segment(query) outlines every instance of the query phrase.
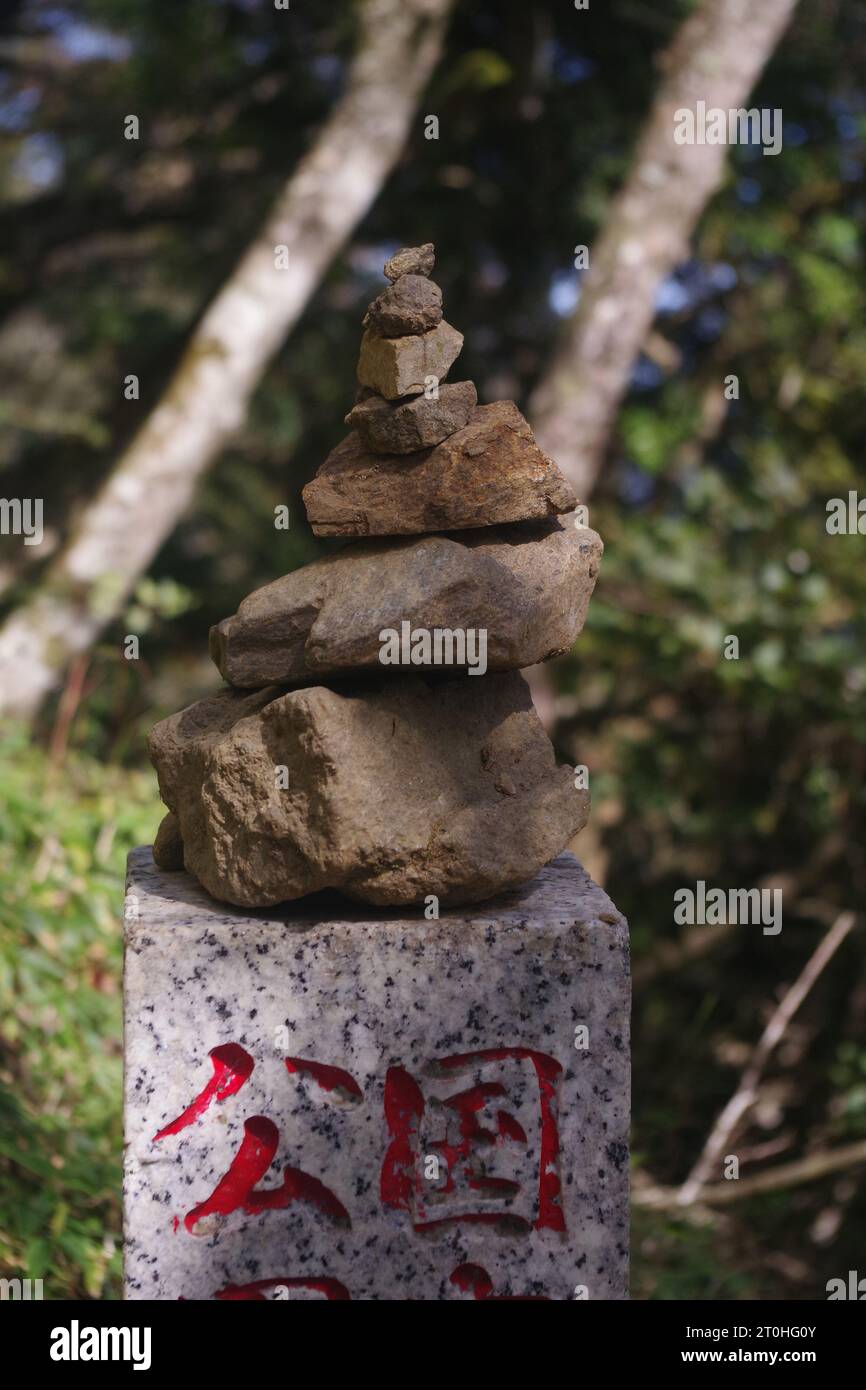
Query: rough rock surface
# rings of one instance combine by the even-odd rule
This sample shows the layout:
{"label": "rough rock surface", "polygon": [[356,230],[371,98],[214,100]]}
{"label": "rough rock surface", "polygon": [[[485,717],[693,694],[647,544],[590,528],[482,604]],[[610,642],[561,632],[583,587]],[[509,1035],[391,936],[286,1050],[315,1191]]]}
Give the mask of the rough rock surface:
{"label": "rough rock surface", "polygon": [[384,274],[389,280],[394,281],[408,274],[427,276],[431,274],[435,264],[435,248],[433,243],[427,243],[415,248],[403,248],[385,263]]}
{"label": "rough rock surface", "polygon": [[424,391],[431,378],[442,382],[462,349],[463,335],[442,319],[437,327],[423,334],[403,337],[383,337],[367,329],[362,338],[357,374],[359,385],[371,388],[386,399],[392,400]]}
{"label": "rough rock surface", "polygon": [[436,327],[442,320],[442,292],[439,286],[426,277],[410,274],[402,277],[384,291],[370,304],[364,319],[364,326],[380,336],[391,337],[423,334]]}
{"label": "rough rock surface", "polygon": [[241,906],[267,906],[330,887],[352,898],[385,906],[423,902],[431,893],[445,903],[475,902],[526,880],[561,851],[587,821],[588,794],[575,788],[572,770],[556,766],[553,748],[536,715],[526,683],[517,672],[428,683],[407,679],[374,685],[357,696],[316,686],[288,693],[274,687],[248,695],[226,690],[160,722],[151,733],[150,748],[164,802],[179,818],[186,867],[214,897]]}
{"label": "rough rock surface", "polygon": [[573,510],[577,500],[568,482],[534,440],[530,427],[513,402],[504,401],[476,408],[468,425],[431,449],[408,456],[380,456],[367,451],[358,432],[351,433],[330,455],[303,492],[308,518],[317,536],[394,535],[456,530],[545,517]]}
{"label": "rough rock surface", "polygon": [[392,403],[373,395],[361,400],[345,418],[345,422],[358,431],[369,450],[381,454],[406,454],[433,446],[467,425],[477,404],[477,392],[473,382],[466,381],[452,384],[444,383],[439,388],[438,397],[429,399],[423,394]]}
{"label": "rough rock surface", "polygon": [[169,812],[160,823],[153,845],[153,857],[157,866],[166,871],[178,871],[184,868],[183,844],[177,819],[173,813]]}
{"label": "rough rock surface", "polygon": [[211,654],[223,677],[234,686],[256,689],[269,684],[290,684],[343,674],[353,669],[380,670],[381,631],[408,621],[413,628],[482,629],[487,633],[487,668],[494,671],[526,667],[569,650],[582,628],[604,549],[597,533],[552,520],[519,527],[464,532],[459,538],[437,535],[416,539],[359,543],[302,568],[252,593],[240,606],[238,613],[211,629]]}

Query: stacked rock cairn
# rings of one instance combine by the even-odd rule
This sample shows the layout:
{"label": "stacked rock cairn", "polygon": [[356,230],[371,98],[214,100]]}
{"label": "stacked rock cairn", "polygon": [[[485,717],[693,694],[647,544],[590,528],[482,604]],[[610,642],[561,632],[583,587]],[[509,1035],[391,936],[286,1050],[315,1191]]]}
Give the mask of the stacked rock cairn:
{"label": "stacked rock cairn", "polygon": [[187,868],[216,899],[246,907],[267,907],[327,888],[379,906],[474,903],[526,881],[567,846],[588,818],[588,795],[570,767],[558,765],[520,670],[570,650],[584,622],[602,553],[600,537],[568,516],[577,499],[554,463],[543,453],[513,401],[478,406],[474,383],[446,381],[464,340],[442,317],[442,292],[432,279],[434,247],[402,249],[384,267],[390,285],[370,305],[364,320],[356,404],[345,419],[351,429],[303,491],[307,515],[316,536],[348,538],[348,545],[254,592],[211,632],[211,654],[228,686],[156,725],[149,744],[167,814],[157,834],[153,857],[162,869]]}

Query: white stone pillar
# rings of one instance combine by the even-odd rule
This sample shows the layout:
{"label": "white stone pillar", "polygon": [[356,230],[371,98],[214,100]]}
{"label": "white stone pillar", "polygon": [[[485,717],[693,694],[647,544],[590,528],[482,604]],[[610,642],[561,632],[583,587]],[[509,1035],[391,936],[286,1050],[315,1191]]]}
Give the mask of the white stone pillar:
{"label": "white stone pillar", "polygon": [[188,874],[156,870],[148,848],[130,855],[126,915],[125,1024],[125,1180],[126,1296],[131,1299],[623,1299],[628,1285],[629,987],[627,925],[571,854],[564,854],[526,887],[480,905],[447,910],[429,921],[421,908],[381,912],[332,897],[306,899],[280,910],[240,911],[213,902]]}

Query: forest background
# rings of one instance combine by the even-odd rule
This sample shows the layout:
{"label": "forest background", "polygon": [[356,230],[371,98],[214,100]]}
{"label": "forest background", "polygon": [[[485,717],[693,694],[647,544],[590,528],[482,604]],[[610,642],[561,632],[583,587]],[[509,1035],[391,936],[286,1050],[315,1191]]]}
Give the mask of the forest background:
{"label": "forest background", "polygon": [[[586,631],[535,689],[562,758],[590,767],[594,814],[576,849],[631,921],[634,970],[634,1298],[825,1298],[826,1281],[863,1266],[866,1201],[866,956],[859,910],[866,880],[866,539],[827,531],[827,502],[866,489],[864,206],[866,7],[860,0],[609,1],[578,8],[566,0],[365,0],[277,7],[265,0],[88,0],[72,5],[9,0],[0,23],[0,495],[45,500],[42,544],[0,535],[0,1275],[44,1278],[46,1297],[118,1297],[120,1260],[120,920],[125,852],[152,839],[161,814],[145,738],[154,721],[216,687],[205,636],[250,590],[318,555],[298,493],[346,430],[363,307],[382,286],[382,262],[397,246],[435,241],[448,319],[467,335],[459,375],[476,379],[482,401],[513,396],[576,484],[607,550]],[[772,158],[753,144],[665,152],[661,185],[645,177],[670,135],[673,101],[717,93],[784,113],[784,149]],[[676,925],[673,893],[701,879],[720,888],[781,887],[785,928]],[[236,339],[230,293],[291,226],[295,288]],[[202,324],[220,334],[220,305],[230,341],[212,380],[201,360]],[[727,1153],[740,1158],[739,1182],[720,1182]],[[159,410],[171,412],[161,446],[153,432]],[[139,636],[139,659],[125,659],[126,635]],[[273,526],[283,504],[294,518],[287,532]]]}

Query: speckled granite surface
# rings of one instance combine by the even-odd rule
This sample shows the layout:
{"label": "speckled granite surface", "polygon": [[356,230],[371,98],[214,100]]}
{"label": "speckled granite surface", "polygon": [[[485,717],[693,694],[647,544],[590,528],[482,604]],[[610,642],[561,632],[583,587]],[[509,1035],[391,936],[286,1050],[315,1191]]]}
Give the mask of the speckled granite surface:
{"label": "speckled granite surface", "polygon": [[615,1299],[627,1297],[629,1064],[627,924],[571,854],[564,854],[523,889],[477,907],[444,911],[437,922],[399,910],[379,915],[336,898],[307,900],[283,909],[241,913],[210,900],[187,873],[162,873],[144,847],[130,855],[126,905],[125,1042],[125,1179],[126,1297],[133,1299],[308,1299],[439,1300],[484,1298]]}

